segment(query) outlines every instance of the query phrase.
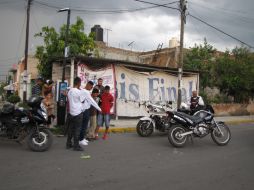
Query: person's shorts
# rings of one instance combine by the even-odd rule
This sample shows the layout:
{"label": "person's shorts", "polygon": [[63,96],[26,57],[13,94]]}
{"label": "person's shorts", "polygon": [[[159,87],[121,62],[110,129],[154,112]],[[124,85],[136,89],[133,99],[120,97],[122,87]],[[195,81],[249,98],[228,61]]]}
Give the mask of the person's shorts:
{"label": "person's shorts", "polygon": [[110,114],[103,114],[99,113],[97,118],[97,122],[98,126],[103,126],[104,122],[105,124],[105,126],[108,127],[110,126]]}

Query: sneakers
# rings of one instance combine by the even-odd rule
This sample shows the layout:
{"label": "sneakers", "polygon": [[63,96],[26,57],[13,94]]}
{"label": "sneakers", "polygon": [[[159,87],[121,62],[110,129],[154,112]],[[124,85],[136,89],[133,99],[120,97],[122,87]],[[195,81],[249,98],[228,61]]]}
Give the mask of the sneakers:
{"label": "sneakers", "polygon": [[108,139],[108,138],[107,134],[104,134],[102,138],[104,140]]}
{"label": "sneakers", "polygon": [[87,146],[88,145],[88,141],[85,139],[81,140],[83,141],[79,141],[79,145],[82,145]]}

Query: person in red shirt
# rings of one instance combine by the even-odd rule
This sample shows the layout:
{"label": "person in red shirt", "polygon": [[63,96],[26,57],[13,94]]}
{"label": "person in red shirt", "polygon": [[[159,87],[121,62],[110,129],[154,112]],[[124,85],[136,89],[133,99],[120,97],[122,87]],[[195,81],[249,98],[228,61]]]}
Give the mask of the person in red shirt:
{"label": "person in red shirt", "polygon": [[102,138],[105,140],[107,139],[108,132],[110,124],[110,109],[112,108],[114,99],[112,95],[110,93],[110,88],[109,86],[105,86],[103,94],[101,96],[101,106],[100,104],[101,111],[98,115],[97,120],[97,125],[98,123],[96,130],[96,138],[98,138],[98,134],[99,128],[103,126],[103,125],[105,121],[105,128],[106,126],[105,132]]}

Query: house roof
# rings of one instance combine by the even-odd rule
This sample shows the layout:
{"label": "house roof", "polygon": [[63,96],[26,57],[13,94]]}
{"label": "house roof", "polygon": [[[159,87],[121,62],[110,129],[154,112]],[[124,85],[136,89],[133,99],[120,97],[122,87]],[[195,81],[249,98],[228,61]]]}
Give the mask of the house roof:
{"label": "house roof", "polygon": [[[144,64],[137,63],[123,60],[117,60],[111,59],[99,58],[84,56],[76,56],[74,59],[76,64],[79,63],[84,63],[89,65],[89,67],[94,68],[103,67],[108,64],[119,65],[124,66],[130,69],[138,71],[146,72],[161,71],[177,75],[178,73],[178,69],[176,68],[162,67]],[[185,76],[188,75],[192,75],[199,74],[199,71],[193,70],[184,70],[183,73]],[[67,64],[70,63],[70,58],[68,58]],[[62,62],[62,59],[59,59],[58,62]]]}

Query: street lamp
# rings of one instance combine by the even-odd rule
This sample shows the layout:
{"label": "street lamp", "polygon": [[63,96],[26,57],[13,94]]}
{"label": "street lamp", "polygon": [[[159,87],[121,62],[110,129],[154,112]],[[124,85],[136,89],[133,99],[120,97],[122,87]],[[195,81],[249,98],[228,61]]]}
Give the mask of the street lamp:
{"label": "street lamp", "polygon": [[62,82],[64,82],[65,78],[65,71],[66,59],[68,56],[68,47],[67,49],[68,43],[68,35],[69,31],[70,19],[70,15],[71,11],[70,8],[64,8],[57,11],[59,12],[63,12],[67,11],[68,12],[67,19],[67,24],[65,36],[65,41],[64,58],[63,67],[62,78]]}
{"label": "street lamp", "polygon": [[65,124],[66,106],[66,95],[65,93],[67,89],[67,83],[65,83],[65,70],[66,62],[68,55],[68,37],[70,21],[70,16],[71,12],[70,8],[64,8],[57,11],[59,12],[63,12],[67,11],[68,12],[67,19],[67,23],[65,35],[64,53],[63,67],[62,76],[62,82],[59,83],[59,94],[57,108],[57,121],[58,125],[63,125]]}

